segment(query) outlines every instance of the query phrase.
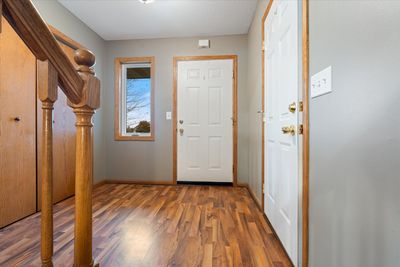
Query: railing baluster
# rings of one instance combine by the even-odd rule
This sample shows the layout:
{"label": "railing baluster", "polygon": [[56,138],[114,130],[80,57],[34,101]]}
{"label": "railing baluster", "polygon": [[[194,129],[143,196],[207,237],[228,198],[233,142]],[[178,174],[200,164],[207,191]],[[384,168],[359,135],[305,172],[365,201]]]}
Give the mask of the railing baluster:
{"label": "railing baluster", "polygon": [[79,104],[67,103],[72,107],[76,117],[76,164],[75,187],[75,228],[74,267],[86,267],[93,266],[92,245],[92,192],[93,170],[93,144],[92,117],[96,110],[100,104],[100,81],[94,74],[92,67],[95,62],[95,57],[89,50],[77,50],[75,54],[75,60],[79,67],[78,71],[84,81],[84,85],[82,95],[82,99]]}
{"label": "railing baluster", "polygon": [[58,80],[58,76],[56,71],[52,64],[47,61],[43,61],[37,60],[37,67],[38,95],[42,105],[43,114],[42,135],[42,155],[41,188],[41,259],[43,267],[48,267],[53,266],[52,260],[53,252],[53,211],[52,207],[53,195],[53,132],[52,126],[53,104],[57,100]]}

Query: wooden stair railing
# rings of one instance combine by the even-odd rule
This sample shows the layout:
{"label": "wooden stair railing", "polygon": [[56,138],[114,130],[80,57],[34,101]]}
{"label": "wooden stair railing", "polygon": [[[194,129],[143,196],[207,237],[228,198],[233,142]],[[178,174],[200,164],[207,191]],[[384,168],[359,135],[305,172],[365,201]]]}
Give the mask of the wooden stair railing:
{"label": "wooden stair railing", "polygon": [[[79,67],[75,69],[65,54],[42,18],[30,0],[0,0],[0,12],[8,21],[37,58],[37,84],[38,96],[42,104],[43,115],[42,152],[42,165],[43,173],[41,178],[42,182],[41,225],[41,258],[43,267],[53,266],[52,258],[53,254],[53,212],[52,208],[53,196],[53,131],[52,126],[53,106],[57,98],[58,85],[68,98],[68,104],[73,110],[76,116],[76,159],[75,182],[75,217],[74,250],[74,267],[90,267],[94,265],[92,253],[92,191],[93,169],[93,145],[92,116],[100,105],[100,83],[92,68],[95,63],[95,57],[89,50],[77,50],[74,58]],[[1,32],[1,19],[0,21],[0,34]]]}

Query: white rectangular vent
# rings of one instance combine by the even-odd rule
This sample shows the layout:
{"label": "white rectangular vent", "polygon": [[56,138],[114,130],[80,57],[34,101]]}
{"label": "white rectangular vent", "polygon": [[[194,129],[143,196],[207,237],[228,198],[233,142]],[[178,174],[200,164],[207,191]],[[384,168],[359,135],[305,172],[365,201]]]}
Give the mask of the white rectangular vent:
{"label": "white rectangular vent", "polygon": [[206,48],[210,48],[210,40],[199,40],[198,45],[199,48],[202,49]]}

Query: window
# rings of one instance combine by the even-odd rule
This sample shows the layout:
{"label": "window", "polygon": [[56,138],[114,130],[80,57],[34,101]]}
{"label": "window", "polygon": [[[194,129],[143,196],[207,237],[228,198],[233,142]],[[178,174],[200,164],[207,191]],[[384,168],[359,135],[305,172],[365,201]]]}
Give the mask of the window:
{"label": "window", "polygon": [[154,81],[154,57],[143,57],[141,58],[117,58],[115,61],[115,103],[116,107],[115,112],[115,140],[146,140],[150,141],[154,140]]}

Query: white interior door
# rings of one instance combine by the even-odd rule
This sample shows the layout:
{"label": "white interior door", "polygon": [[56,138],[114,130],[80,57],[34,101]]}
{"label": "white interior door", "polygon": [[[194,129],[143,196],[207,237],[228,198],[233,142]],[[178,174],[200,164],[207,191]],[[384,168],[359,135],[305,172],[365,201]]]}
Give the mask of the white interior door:
{"label": "white interior door", "polygon": [[177,181],[204,182],[232,182],[233,174],[233,136],[232,111],[233,89],[233,60],[216,60],[202,61],[178,61],[177,95]]}
{"label": "white interior door", "polygon": [[[299,150],[298,145],[298,88],[298,1],[289,1],[275,0],[266,21],[265,28],[265,95],[265,145],[264,149],[265,153],[265,212],[275,230],[283,244],[293,263],[297,266],[298,254],[298,182],[299,178],[298,169]],[[295,134],[283,132],[284,127],[293,127]],[[292,102],[297,109],[290,111],[289,106]]]}

